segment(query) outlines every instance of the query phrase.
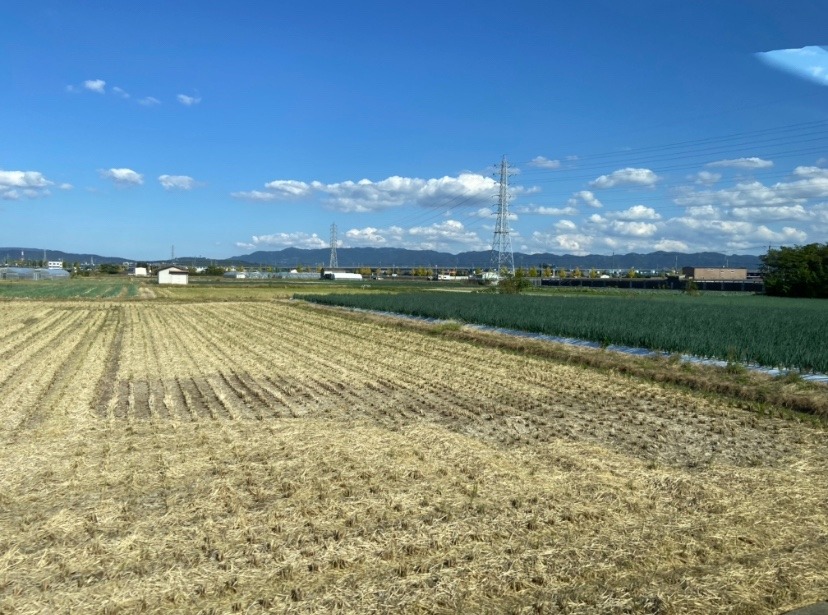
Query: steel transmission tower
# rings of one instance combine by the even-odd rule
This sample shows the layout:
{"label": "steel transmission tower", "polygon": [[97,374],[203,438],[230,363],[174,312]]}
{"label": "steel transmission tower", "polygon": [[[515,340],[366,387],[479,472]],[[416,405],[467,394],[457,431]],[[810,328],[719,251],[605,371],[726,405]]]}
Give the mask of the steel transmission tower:
{"label": "steel transmission tower", "polygon": [[508,188],[509,166],[504,155],[501,163],[498,211],[492,246],[492,270],[499,275],[506,271],[512,276],[515,272],[514,260],[508,220],[509,215],[508,208],[509,195]]}
{"label": "steel transmission tower", "polygon": [[330,226],[330,250],[329,269],[334,269],[338,268],[337,247],[337,227],[335,223]]}

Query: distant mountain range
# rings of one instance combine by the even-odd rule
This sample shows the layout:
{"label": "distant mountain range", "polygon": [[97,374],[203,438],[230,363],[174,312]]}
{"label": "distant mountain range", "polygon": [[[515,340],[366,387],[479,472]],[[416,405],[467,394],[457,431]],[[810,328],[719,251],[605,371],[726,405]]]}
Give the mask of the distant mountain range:
{"label": "distant mountain range", "polygon": [[65,263],[93,263],[97,264],[108,263],[121,263],[130,260],[125,258],[85,253],[71,253],[55,250],[39,248],[23,247],[0,247],[0,263],[11,263],[21,258],[27,261],[37,261],[41,260],[54,261],[61,260]]}
{"label": "distant mountain range", "polygon": [[[660,270],[686,266],[707,267],[741,267],[756,271],[762,263],[757,255],[729,255],[713,252],[686,253],[662,251],[642,254],[636,253],[580,256],[568,254],[561,255],[550,253],[532,254],[514,253],[514,262],[517,267],[546,266],[573,268]],[[412,250],[397,248],[338,248],[337,253],[339,267],[429,267],[488,268],[491,258],[491,251],[464,252],[457,254],[425,250]],[[200,266],[214,263],[223,266],[235,264],[268,266],[282,268],[328,266],[330,255],[329,249],[309,249],[288,248],[277,251],[259,251],[226,259],[210,259],[203,257],[177,257],[176,264]],[[67,263],[110,263],[135,262],[136,259],[83,253],[70,253],[57,250],[46,250],[47,260],[62,260]],[[27,260],[41,260],[45,251],[41,248],[0,247],[0,263],[16,261],[23,252]],[[152,263],[170,262],[165,258]]]}
{"label": "distant mountain range", "polygon": [[[743,267],[756,270],[761,263],[757,255],[727,255],[711,252],[694,253],[690,254],[675,252],[656,252],[645,254],[634,253],[610,255],[592,255],[580,256],[568,254],[561,255],[552,253],[526,254],[514,252],[514,265],[527,267],[544,265],[568,268],[625,269],[656,270],[687,266],[708,267]],[[491,260],[491,251],[479,251],[454,254],[424,250],[412,250],[393,248],[337,248],[337,254],[339,267],[379,266],[386,267],[434,267],[487,268]],[[328,265],[330,256],[329,249],[306,249],[288,248],[280,251],[260,251],[233,257],[227,261],[283,267]]]}

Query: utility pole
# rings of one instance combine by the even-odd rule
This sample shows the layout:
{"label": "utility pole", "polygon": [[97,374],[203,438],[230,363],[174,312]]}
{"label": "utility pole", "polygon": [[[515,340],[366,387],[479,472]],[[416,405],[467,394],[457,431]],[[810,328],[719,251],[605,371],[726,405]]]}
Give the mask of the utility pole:
{"label": "utility pole", "polygon": [[337,247],[337,227],[335,223],[333,223],[330,228],[330,250],[329,269],[333,270],[338,268]]}
{"label": "utility pole", "polygon": [[508,220],[508,202],[510,197],[508,190],[509,167],[504,154],[501,164],[498,212],[492,246],[491,268],[498,276],[504,271],[513,276],[515,272],[514,260]]}

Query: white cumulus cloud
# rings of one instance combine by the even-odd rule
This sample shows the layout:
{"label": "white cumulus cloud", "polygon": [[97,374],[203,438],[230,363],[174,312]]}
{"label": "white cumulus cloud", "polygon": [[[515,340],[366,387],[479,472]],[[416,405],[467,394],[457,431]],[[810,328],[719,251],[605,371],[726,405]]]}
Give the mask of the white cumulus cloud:
{"label": "white cumulus cloud", "polygon": [[653,208],[642,205],[635,205],[625,210],[608,213],[607,217],[612,219],[633,221],[638,220],[660,220],[661,216]]}
{"label": "white cumulus cloud", "polygon": [[0,197],[4,200],[16,200],[48,196],[51,192],[47,189],[54,183],[47,179],[41,172],[33,171],[10,171],[0,170]]}
{"label": "white cumulus cloud", "polygon": [[720,180],[722,176],[720,173],[716,173],[708,171],[699,171],[694,178],[696,184],[705,185],[710,185],[714,184]]}
{"label": "white cumulus cloud", "polygon": [[106,170],[101,170],[100,173],[102,177],[109,179],[120,185],[139,185],[143,184],[143,175],[129,168],[113,168]]}
{"label": "white cumulus cloud", "polygon": [[494,179],[473,173],[463,173],[455,177],[425,179],[394,176],[379,181],[365,180],[330,183],[315,181],[308,183],[296,180],[276,180],[265,184],[266,191],[243,191],[231,193],[236,198],[265,201],[299,199],[318,194],[330,209],[345,212],[371,212],[411,204],[427,207],[438,207],[461,203],[473,205],[489,200],[497,193],[498,184]]}
{"label": "white cumulus cloud", "polygon": [[804,178],[828,178],[828,168],[824,168],[816,166],[799,166],[794,169],[794,175]]}
{"label": "white cumulus cloud", "polygon": [[651,237],[657,232],[658,228],[655,224],[647,222],[616,220],[612,222],[611,227],[614,232],[620,235],[639,237]]}
{"label": "white cumulus cloud", "polygon": [[584,190],[572,194],[574,195],[568,200],[567,205],[570,207],[576,207],[579,203],[583,203],[591,207],[598,208],[602,207],[601,201],[596,197],[592,191]]}
{"label": "white cumulus cloud", "polygon": [[250,242],[235,242],[238,247],[252,250],[261,249],[281,249],[289,247],[293,247],[305,249],[316,249],[329,247],[328,243],[315,233],[311,234],[300,232],[284,233],[280,233],[261,235],[254,235]]}
{"label": "white cumulus cloud", "polygon": [[42,173],[33,171],[6,171],[0,170],[0,187],[31,188],[43,188],[53,183],[46,179]]}
{"label": "white cumulus cloud", "polygon": [[549,159],[543,156],[537,156],[531,160],[529,164],[534,167],[546,169],[558,169],[561,165],[560,160],[553,159]]}
{"label": "white cumulus cloud", "polygon": [[311,192],[311,186],[305,182],[294,180],[274,180],[264,185],[268,190],[277,195],[286,198],[302,198],[308,196]]}
{"label": "white cumulus cloud", "polygon": [[590,182],[590,186],[597,188],[610,188],[622,185],[652,186],[660,179],[652,170],[644,168],[634,168],[628,167],[626,168],[617,170],[607,175],[603,175]]}
{"label": "white cumulus cloud", "polygon": [[677,240],[667,239],[663,239],[656,242],[653,246],[657,251],[674,252],[688,252],[690,249],[687,243]]}
{"label": "white cumulus cloud", "polygon": [[[379,247],[390,246],[409,249],[446,251],[454,253],[471,250],[486,250],[490,247],[489,243],[481,239],[475,231],[466,228],[461,221],[451,219],[429,225],[411,227],[406,229],[396,226],[381,228],[371,226],[349,229],[340,235],[339,247]],[[299,248],[329,248],[328,242],[317,234],[298,233],[281,233],[253,236],[250,242],[237,242],[237,246],[250,249],[298,247]]]}

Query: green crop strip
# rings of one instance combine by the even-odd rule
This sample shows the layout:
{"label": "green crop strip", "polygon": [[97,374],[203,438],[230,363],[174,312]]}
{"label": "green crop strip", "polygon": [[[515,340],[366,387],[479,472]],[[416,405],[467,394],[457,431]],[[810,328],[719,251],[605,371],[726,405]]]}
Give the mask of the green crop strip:
{"label": "green crop strip", "polygon": [[422,293],[297,295],[296,298],[323,304],[346,306],[426,317],[459,320],[464,322],[657,350],[686,353],[699,356],[828,373],[828,302],[816,300],[797,300],[745,295],[733,296],[642,295],[624,296],[551,296],[421,292]]}

